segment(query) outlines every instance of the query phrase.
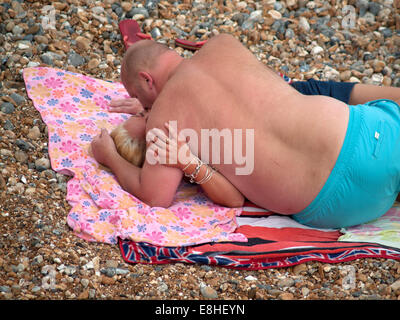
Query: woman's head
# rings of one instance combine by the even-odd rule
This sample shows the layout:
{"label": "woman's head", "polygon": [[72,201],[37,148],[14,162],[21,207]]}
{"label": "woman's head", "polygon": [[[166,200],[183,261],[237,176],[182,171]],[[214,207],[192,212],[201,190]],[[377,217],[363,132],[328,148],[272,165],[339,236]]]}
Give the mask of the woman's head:
{"label": "woman's head", "polygon": [[144,117],[137,117],[133,116],[121,124],[116,127],[110,134],[113,139],[117,149],[118,153],[125,159],[134,165],[138,167],[142,167],[144,162],[146,150],[145,132],[146,120]]}

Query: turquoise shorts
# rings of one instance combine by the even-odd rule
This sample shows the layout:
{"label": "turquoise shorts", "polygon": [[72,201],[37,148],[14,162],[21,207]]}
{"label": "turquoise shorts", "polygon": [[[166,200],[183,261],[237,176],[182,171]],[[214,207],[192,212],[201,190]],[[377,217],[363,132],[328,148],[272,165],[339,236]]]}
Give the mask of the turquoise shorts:
{"label": "turquoise shorts", "polygon": [[361,105],[350,105],[349,121],[344,142],[336,163],[326,183],[318,195],[306,209],[292,216],[298,223],[318,228],[342,228],[360,224],[376,219],[386,213],[392,206],[400,190],[400,108],[398,104],[390,100],[380,99]]}

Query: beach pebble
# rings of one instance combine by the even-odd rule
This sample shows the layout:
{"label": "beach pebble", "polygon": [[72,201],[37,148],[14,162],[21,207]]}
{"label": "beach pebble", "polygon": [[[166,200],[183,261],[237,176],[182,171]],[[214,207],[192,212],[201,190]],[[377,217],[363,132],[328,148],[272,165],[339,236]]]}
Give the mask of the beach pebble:
{"label": "beach pebble", "polygon": [[35,126],[31,128],[28,133],[27,137],[33,140],[37,140],[36,139],[40,138],[41,134],[39,127]]}
{"label": "beach pebble", "polygon": [[278,287],[282,288],[282,289],[286,287],[290,287],[294,285],[294,279],[293,279],[289,277],[281,280],[277,283]]}
{"label": "beach pebble", "polygon": [[91,47],[91,41],[88,39],[82,36],[79,36],[75,39],[77,47],[83,51],[88,51]]}
{"label": "beach pebble", "polygon": [[8,102],[7,102],[0,104],[0,110],[4,113],[8,114],[12,114],[15,110],[15,108],[13,104]]}
{"label": "beach pebble", "polygon": [[216,299],[218,298],[218,294],[214,289],[209,286],[205,285],[201,285],[200,288],[200,292],[204,298],[209,299]]}
{"label": "beach pebble", "polygon": [[398,280],[390,285],[390,286],[393,291],[397,291],[400,290],[400,279]]}
{"label": "beach pebble", "polygon": [[14,102],[18,105],[22,104],[26,102],[26,99],[22,96],[19,94],[15,93],[11,93],[10,97],[11,97]]}
{"label": "beach pebble", "polygon": [[319,46],[316,46],[312,48],[311,53],[312,55],[316,55],[321,53],[325,50],[323,48]]}
{"label": "beach pebble", "polygon": [[88,63],[88,67],[90,70],[95,68],[99,66],[100,62],[98,59],[94,58],[95,59],[91,59]]}
{"label": "beach pebble", "polygon": [[275,10],[269,10],[268,13],[273,19],[278,20],[282,18],[282,14],[279,11]]}
{"label": "beach pebble", "polygon": [[45,158],[41,158],[37,160],[36,159],[35,164],[36,170],[41,171],[43,171],[50,168],[50,163],[49,159]]}
{"label": "beach pebble", "polygon": [[28,159],[28,157],[27,153],[21,150],[17,150],[16,152],[15,150],[15,155],[14,155],[16,160],[21,163],[26,163]]}
{"label": "beach pebble", "polygon": [[85,64],[85,58],[80,55],[76,53],[70,53],[68,57],[68,61],[72,66],[77,67],[78,67]]}
{"label": "beach pebble", "polygon": [[298,25],[300,30],[304,32],[309,32],[310,30],[310,26],[308,22],[307,18],[306,18],[302,16],[302,17],[299,18],[299,22]]}
{"label": "beach pebble", "polygon": [[54,63],[53,60],[52,56],[48,53],[45,53],[40,56],[42,62],[45,64],[50,65],[48,66],[53,66]]}
{"label": "beach pebble", "polygon": [[[158,0],[128,1],[104,0],[33,1],[7,0],[0,3],[0,259],[0,299],[29,300],[95,299],[100,300],[185,300],[196,299],[241,300],[245,299],[320,300],[400,300],[400,261],[393,258],[366,258],[337,263],[310,261],[284,268],[275,266],[260,270],[243,270],[187,263],[176,263],[157,265],[125,262],[118,245],[86,240],[85,230],[91,223],[75,213],[76,204],[67,198],[67,182],[80,177],[79,171],[73,178],[51,169],[51,149],[58,146],[49,140],[50,131],[45,122],[46,118],[33,104],[27,94],[28,88],[24,81],[25,68],[38,68],[30,71],[41,77],[42,73],[38,67],[55,67],[64,72],[77,72],[97,79],[119,82],[121,64],[125,52],[118,24],[125,19],[137,19],[142,32],[175,50],[185,58],[193,57],[194,52],[176,46],[175,39],[180,38],[192,41],[208,40],[224,32],[233,35],[263,64],[286,75],[295,81],[312,79],[356,82],[400,87],[400,14],[394,0],[309,1],[305,0],[235,0],[217,1],[195,0],[162,1]],[[346,26],[345,5],[354,6],[356,15],[353,27]],[[92,104],[102,97],[115,98],[114,92],[97,88]],[[90,196],[79,204],[91,211],[97,203]],[[69,226],[73,223],[81,223],[83,234],[76,235]],[[349,270],[354,270],[355,283],[347,283]],[[45,105],[50,98],[43,92],[38,101]],[[65,90],[57,93],[60,99],[67,98]],[[80,103],[84,100],[78,92],[74,99]],[[81,87],[90,87],[90,83],[83,83]],[[108,214],[104,213],[105,222],[109,221]],[[113,126],[114,117],[107,124]]]}

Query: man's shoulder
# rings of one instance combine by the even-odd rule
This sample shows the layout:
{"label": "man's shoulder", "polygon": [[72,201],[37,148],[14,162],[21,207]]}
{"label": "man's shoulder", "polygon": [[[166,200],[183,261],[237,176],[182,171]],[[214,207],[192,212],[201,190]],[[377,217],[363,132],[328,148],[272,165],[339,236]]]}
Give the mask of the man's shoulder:
{"label": "man's shoulder", "polygon": [[229,51],[236,50],[239,48],[244,48],[244,47],[240,41],[233,36],[229,34],[220,34],[215,36],[208,40],[205,44],[198,52],[199,53],[203,53],[207,52],[209,55],[211,51],[217,54],[222,51]]}
{"label": "man's shoulder", "polygon": [[225,33],[221,33],[209,39],[206,44],[203,48],[212,45],[236,44],[240,43],[233,35]]}

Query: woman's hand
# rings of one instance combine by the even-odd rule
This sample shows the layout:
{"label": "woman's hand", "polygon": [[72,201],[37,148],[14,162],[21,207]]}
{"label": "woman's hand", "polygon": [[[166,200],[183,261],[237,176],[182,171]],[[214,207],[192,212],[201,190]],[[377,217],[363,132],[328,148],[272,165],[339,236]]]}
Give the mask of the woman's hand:
{"label": "woman's hand", "polygon": [[165,127],[168,131],[169,137],[159,128],[154,128],[149,131],[148,139],[150,139],[150,145],[149,149],[153,151],[158,157],[159,163],[168,166],[177,168],[182,169],[195,157],[192,153],[186,141],[187,140],[179,139],[178,135],[176,131],[173,127],[169,126],[169,123],[164,123]]}
{"label": "woman's hand", "polygon": [[143,114],[145,110],[137,98],[127,98],[123,99],[111,100],[110,105],[109,111],[112,112],[121,113],[125,113],[134,115],[139,114]]}
{"label": "woman's hand", "polygon": [[91,143],[91,147],[93,155],[97,162],[110,168],[110,163],[111,163],[114,155],[118,153],[113,140],[109,134],[106,129],[101,129],[101,133],[95,137],[93,139]]}

